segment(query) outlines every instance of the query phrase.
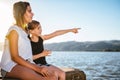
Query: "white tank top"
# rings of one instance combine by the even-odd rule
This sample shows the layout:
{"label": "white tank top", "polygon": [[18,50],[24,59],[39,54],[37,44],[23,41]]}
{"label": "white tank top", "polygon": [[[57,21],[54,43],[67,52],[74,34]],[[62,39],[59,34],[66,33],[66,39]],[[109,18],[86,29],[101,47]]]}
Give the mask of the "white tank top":
{"label": "white tank top", "polygon": [[[17,26],[13,26],[9,28],[7,35],[11,32],[10,31],[14,30],[17,31],[18,35],[19,35],[18,42],[18,50],[19,54],[18,52],[19,56],[20,56],[26,60],[28,60],[32,63],[34,63],[32,57],[32,51],[30,41],[28,38],[28,35],[25,31],[21,30],[23,29]],[[12,68],[18,63],[16,63],[13,61],[11,59],[9,47],[9,42],[7,38],[5,40],[4,48],[1,61],[1,68],[6,71],[9,72],[13,69]]]}

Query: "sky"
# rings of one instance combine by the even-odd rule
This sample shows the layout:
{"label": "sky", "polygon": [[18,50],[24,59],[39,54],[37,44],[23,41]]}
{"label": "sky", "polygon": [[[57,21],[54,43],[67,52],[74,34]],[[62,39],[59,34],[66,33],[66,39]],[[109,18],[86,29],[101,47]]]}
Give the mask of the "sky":
{"label": "sky", "polygon": [[[33,20],[37,20],[41,23],[43,31],[42,34],[48,34],[57,30],[75,28],[81,28],[77,34],[69,33],[56,37],[45,42],[48,43],[58,42],[73,41],[77,41],[81,42],[88,41],[92,41],[111,40],[120,40],[120,0],[24,0],[30,2],[31,7],[34,14]],[[13,24],[14,20],[12,16],[12,4],[20,0],[0,0],[0,25],[1,23],[0,30],[0,42],[2,42],[4,41],[4,37],[9,27]]]}

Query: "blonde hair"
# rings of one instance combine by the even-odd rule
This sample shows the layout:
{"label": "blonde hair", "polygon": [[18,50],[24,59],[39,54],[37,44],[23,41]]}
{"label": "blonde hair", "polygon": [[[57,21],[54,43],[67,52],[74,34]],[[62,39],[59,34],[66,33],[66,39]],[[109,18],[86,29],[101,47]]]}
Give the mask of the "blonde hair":
{"label": "blonde hair", "polygon": [[25,2],[19,1],[21,2],[16,2],[13,6],[13,13],[16,23],[16,25],[21,26],[19,27],[25,28],[24,19],[24,15],[28,6],[29,6],[31,5],[27,2]]}

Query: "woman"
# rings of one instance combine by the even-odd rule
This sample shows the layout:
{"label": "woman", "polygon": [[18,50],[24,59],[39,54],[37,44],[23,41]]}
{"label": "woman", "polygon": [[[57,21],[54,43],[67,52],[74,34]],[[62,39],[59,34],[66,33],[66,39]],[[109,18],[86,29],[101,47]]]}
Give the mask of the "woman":
{"label": "woman", "polygon": [[13,13],[16,23],[16,24],[10,27],[6,36],[5,44],[2,58],[1,62],[2,74],[3,77],[8,77],[19,78],[21,80],[58,80],[56,76],[55,77],[54,72],[50,71],[46,66],[38,66],[35,64],[34,63],[32,57],[32,53],[30,41],[29,42],[28,35],[26,29],[28,23],[32,21],[33,14],[31,8],[30,4],[28,2],[24,2],[20,1],[21,2],[16,2],[13,6]]}
{"label": "woman", "polygon": [[35,63],[41,66],[42,65],[48,66],[49,69],[54,71],[56,74],[57,76],[58,74],[58,79],[61,80],[65,80],[65,72],[55,66],[52,65],[47,63],[45,57],[49,55],[49,54],[52,52],[48,50],[44,50],[43,41],[46,40],[53,38],[57,36],[65,34],[69,32],[76,33],[77,33],[79,28],[68,29],[62,30],[58,30],[50,34],[44,35],[40,34],[42,33],[42,29],[40,23],[38,21],[34,20],[28,24],[28,29],[30,33],[30,36],[29,37],[31,41],[32,51],[33,55],[33,59]]}

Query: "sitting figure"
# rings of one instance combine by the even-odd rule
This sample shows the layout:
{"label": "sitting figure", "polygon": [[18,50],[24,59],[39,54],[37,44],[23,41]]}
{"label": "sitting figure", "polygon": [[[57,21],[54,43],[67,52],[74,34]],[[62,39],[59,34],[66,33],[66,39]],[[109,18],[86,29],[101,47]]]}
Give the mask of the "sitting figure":
{"label": "sitting figure", "polygon": [[46,56],[47,56],[52,52],[49,50],[44,50],[43,41],[46,40],[50,39],[57,36],[62,35],[69,32],[78,33],[78,30],[79,28],[68,29],[64,30],[59,30],[54,32],[50,34],[44,35],[40,34],[42,33],[42,29],[40,23],[38,21],[34,20],[28,24],[28,31],[30,35],[29,36],[29,37],[31,41],[32,51],[33,55],[33,59],[35,63],[41,66],[46,66],[51,70],[55,71],[56,75],[58,76],[58,80],[65,80],[65,72],[60,69],[57,67],[53,65],[47,63],[45,57]]}

